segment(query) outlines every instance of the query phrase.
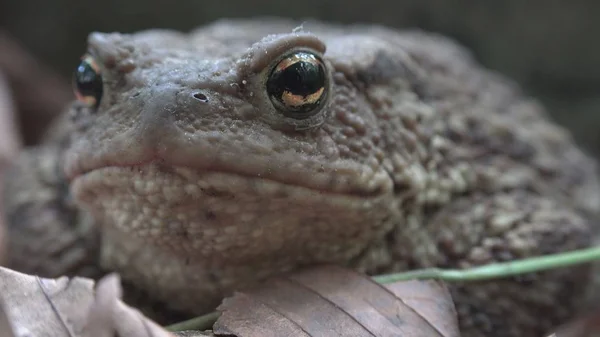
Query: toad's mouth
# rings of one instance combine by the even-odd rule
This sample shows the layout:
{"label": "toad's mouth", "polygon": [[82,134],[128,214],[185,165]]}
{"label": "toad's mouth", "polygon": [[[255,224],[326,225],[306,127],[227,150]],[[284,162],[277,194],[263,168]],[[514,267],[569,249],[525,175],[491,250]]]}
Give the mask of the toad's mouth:
{"label": "toad's mouth", "polygon": [[65,173],[71,184],[91,174],[102,174],[102,172],[110,172],[110,168],[130,169],[133,179],[136,171],[150,166],[154,166],[165,172],[175,172],[179,169],[193,170],[198,172],[211,173],[217,173],[233,177],[261,180],[291,187],[305,188],[324,193],[339,194],[360,197],[376,197],[390,193],[393,189],[393,184],[388,174],[382,169],[375,170],[347,162],[328,163],[322,165],[311,162],[304,163],[247,156],[241,156],[228,160],[222,156],[214,156],[204,161],[196,159],[175,160],[154,156],[141,160],[122,158],[71,158],[67,162]]}
{"label": "toad's mouth", "polygon": [[343,262],[358,254],[366,245],[390,230],[394,217],[390,216],[389,201],[387,197],[369,198],[319,192],[313,189],[281,184],[275,181],[217,172],[200,171],[195,169],[148,164],[141,166],[119,167],[112,166],[96,169],[75,178],[71,186],[74,199],[98,219],[107,233],[114,233],[116,240],[123,240],[123,246],[134,251],[154,251],[184,257],[192,264],[208,268],[219,268],[226,265],[243,265],[287,257],[296,261]]}

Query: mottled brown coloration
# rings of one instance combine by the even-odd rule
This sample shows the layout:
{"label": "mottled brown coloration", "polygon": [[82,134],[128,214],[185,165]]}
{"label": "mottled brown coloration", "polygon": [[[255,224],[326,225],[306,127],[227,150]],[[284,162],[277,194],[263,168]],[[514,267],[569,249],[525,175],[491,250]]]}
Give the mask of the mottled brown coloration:
{"label": "mottled brown coloration", "polygon": [[[463,267],[590,246],[600,202],[595,163],[577,149],[568,133],[548,120],[542,107],[521,93],[517,86],[477,65],[466,51],[443,37],[416,31],[400,32],[372,26],[345,27],[311,23],[295,31],[296,23],[283,21],[222,21],[185,34],[168,31],[147,31],[132,35],[91,34],[88,48],[101,65],[105,91],[97,110],[74,103],[69,112],[73,125],[65,127],[60,160],[46,158],[64,172],[76,203],[66,209],[78,215],[65,220],[78,229],[78,219],[89,213],[102,233],[101,264],[175,307],[197,313],[211,309],[225,294],[276,273],[316,263],[339,263],[371,274],[432,266]],[[529,277],[453,287],[464,336],[510,336],[539,335],[573,314],[591,277],[589,267],[550,272]],[[303,120],[286,117],[273,107],[264,88],[269,71],[287,52],[306,49],[322,56],[328,70],[327,102],[319,112]],[[13,233],[38,221],[32,214],[43,198],[32,194],[10,204]],[[37,185],[32,178],[8,186],[8,198]],[[15,181],[35,168],[26,154],[13,174]],[[30,217],[15,216],[24,209]],[[60,222],[57,215],[49,224]]]}
{"label": "mottled brown coloration", "polygon": [[6,193],[4,198],[7,215],[11,265],[17,266],[19,270],[29,271],[48,277],[58,277],[65,274],[95,277],[102,275],[95,266],[97,260],[99,237],[92,220],[87,213],[79,212],[68,194],[68,186],[59,170],[60,146],[50,144],[40,148],[29,149],[21,156],[13,170],[8,172],[8,178],[5,182]]}

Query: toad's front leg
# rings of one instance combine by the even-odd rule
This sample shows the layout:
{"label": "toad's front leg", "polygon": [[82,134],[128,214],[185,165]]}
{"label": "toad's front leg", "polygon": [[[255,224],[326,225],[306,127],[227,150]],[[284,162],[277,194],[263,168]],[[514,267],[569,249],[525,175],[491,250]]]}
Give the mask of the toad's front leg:
{"label": "toad's front leg", "polygon": [[[589,246],[593,242],[591,222],[584,216],[564,203],[520,190],[493,194],[483,194],[467,196],[456,200],[431,216],[424,215],[424,225],[427,229],[427,233],[413,236],[413,247],[404,247],[402,254],[408,254],[409,250],[430,251],[427,257],[418,261],[425,261],[421,267],[466,268],[486,264],[568,251]],[[588,265],[544,272],[516,277],[452,285],[452,291],[464,336],[541,336],[576,313],[581,306],[592,277],[592,268]],[[426,250],[421,247],[431,247]]]}

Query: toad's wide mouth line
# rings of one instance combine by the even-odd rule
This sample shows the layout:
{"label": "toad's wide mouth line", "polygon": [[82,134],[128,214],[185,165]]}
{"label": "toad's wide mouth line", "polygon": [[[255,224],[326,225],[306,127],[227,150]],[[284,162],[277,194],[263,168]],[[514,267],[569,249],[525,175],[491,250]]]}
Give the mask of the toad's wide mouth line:
{"label": "toad's wide mouth line", "polygon": [[89,166],[84,169],[66,171],[68,180],[72,184],[92,174],[100,173],[105,170],[118,169],[124,170],[131,169],[134,176],[133,170],[145,170],[153,168],[164,174],[171,174],[181,176],[181,172],[177,169],[184,169],[194,172],[205,174],[219,174],[233,177],[264,181],[292,188],[299,188],[311,190],[319,193],[323,193],[348,197],[371,198],[376,198],[381,196],[387,194],[386,189],[383,184],[378,188],[367,190],[367,188],[359,184],[344,184],[336,181],[334,175],[321,174],[320,176],[314,172],[306,172],[300,176],[297,174],[290,174],[287,179],[273,174],[269,174],[253,173],[222,165],[201,167],[196,166],[176,165],[168,163],[163,159],[153,159],[140,162],[124,163]]}

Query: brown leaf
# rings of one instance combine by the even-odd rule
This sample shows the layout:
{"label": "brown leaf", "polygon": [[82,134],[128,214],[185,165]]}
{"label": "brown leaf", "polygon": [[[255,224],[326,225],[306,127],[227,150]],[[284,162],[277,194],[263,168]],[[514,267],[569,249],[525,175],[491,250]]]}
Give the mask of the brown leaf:
{"label": "brown leaf", "polygon": [[173,337],[175,336],[145,317],[138,311],[126,305],[120,300],[121,289],[117,275],[109,275],[99,281],[94,297],[93,280],[77,277],[70,279],[66,277],[55,279],[47,279],[20,273],[0,267],[0,286],[1,308],[6,311],[7,319],[3,319],[0,311],[0,337],[12,337],[13,332],[16,336],[57,337],[67,336],[96,337]]}
{"label": "brown leaf", "polygon": [[222,311],[222,315],[213,327],[215,335],[228,334],[240,337],[299,336],[425,336],[453,337],[459,336],[455,311],[450,296],[444,287],[435,282],[407,282],[387,287],[380,285],[368,277],[347,269],[331,266],[326,266],[291,274],[271,280],[259,287],[245,292],[238,292],[232,297],[224,300],[218,310]]}
{"label": "brown leaf", "polygon": [[600,337],[600,308],[587,314],[560,328],[554,333],[547,337]]}
{"label": "brown leaf", "polygon": [[445,337],[454,336],[460,336],[454,304],[451,296],[448,290],[444,284],[433,280],[429,281],[422,281],[412,280],[414,281],[396,282],[385,286],[421,315],[429,322]]}

